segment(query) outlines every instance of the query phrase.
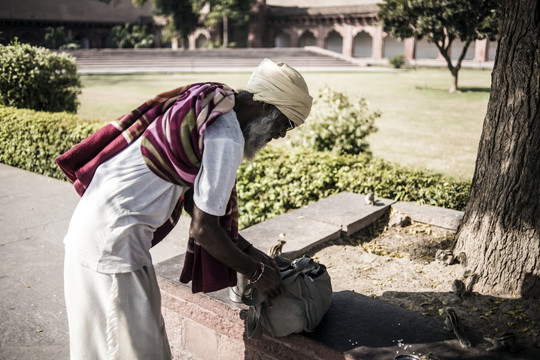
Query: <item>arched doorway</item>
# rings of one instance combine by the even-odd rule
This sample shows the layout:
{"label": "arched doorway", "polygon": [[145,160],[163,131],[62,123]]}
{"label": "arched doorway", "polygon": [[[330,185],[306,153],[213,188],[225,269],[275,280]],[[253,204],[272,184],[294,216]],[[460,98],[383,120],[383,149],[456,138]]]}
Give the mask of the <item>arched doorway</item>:
{"label": "arched doorway", "polygon": [[337,32],[333,30],[327,35],[325,42],[326,48],[326,49],[340,54],[342,53],[343,43],[343,39],[341,35]]}
{"label": "arched doorway", "polygon": [[384,39],[384,57],[386,58],[390,58],[394,56],[400,55],[404,55],[404,46],[403,42],[398,40],[398,39],[388,36]]}
{"label": "arched doorway", "polygon": [[291,38],[288,34],[281,32],[275,38],[274,42],[274,46],[278,48],[290,47],[291,45]]}
{"label": "arched doorway", "polygon": [[[457,39],[453,41],[451,48],[451,59],[455,60],[459,58],[463,49],[465,44],[464,42]],[[472,60],[474,59],[475,49],[475,41],[472,41],[467,50],[464,60]]]}
{"label": "arched doorway", "polygon": [[301,35],[301,36],[299,39],[299,47],[310,46],[316,46],[316,39],[314,35],[311,31],[307,30]]}
{"label": "arched doorway", "polygon": [[202,33],[197,36],[195,44],[196,48],[203,48],[207,46],[208,44],[208,38]]}
{"label": "arched doorway", "polygon": [[359,33],[354,37],[353,48],[353,57],[361,57],[372,58],[372,37],[367,33],[363,31]]}
{"label": "arched doorway", "polygon": [[435,44],[429,42],[425,39],[421,39],[416,42],[416,59],[437,59],[439,53],[437,48]]}

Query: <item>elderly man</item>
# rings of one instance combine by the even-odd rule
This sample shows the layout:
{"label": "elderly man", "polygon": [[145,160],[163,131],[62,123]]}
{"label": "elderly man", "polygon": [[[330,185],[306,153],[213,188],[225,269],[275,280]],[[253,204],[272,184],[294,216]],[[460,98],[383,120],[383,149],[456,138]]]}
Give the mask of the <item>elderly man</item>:
{"label": "elderly man", "polygon": [[302,124],[310,112],[312,101],[305,81],[297,71],[283,63],[276,64],[266,58],[253,73],[245,91],[236,92],[225,85],[217,83],[201,83],[188,85],[159,95],[103,128],[58,158],[57,163],[72,181],[81,198],[72,218],[65,240],[65,293],[70,333],[70,350],[72,359],[169,359],[171,355],[161,313],[161,300],[149,250],[167,234],[177,222],[183,208],[191,214],[190,238],[180,281],[192,283],[192,292],[209,292],[235,285],[237,272],[246,276],[262,294],[270,300],[281,294],[283,288],[273,261],[238,235],[236,191],[236,174],[243,157],[250,159],[271,140],[284,137],[287,131]]}

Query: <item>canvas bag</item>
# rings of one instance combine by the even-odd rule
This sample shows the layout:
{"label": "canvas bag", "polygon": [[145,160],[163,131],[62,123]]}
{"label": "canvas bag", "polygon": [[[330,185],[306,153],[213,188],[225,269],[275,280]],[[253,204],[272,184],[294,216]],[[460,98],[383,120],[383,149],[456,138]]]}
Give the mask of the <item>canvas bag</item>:
{"label": "canvas bag", "polygon": [[263,326],[273,337],[280,337],[305,331],[312,332],[320,322],[330,306],[332,295],[331,279],[324,265],[315,262],[312,258],[305,256],[292,261],[277,255],[275,259],[280,269],[280,276],[286,289],[284,293],[272,301],[271,307],[264,302],[264,298],[251,283],[247,286],[242,296],[243,303],[249,306],[246,322],[246,331],[249,339],[261,339]]}

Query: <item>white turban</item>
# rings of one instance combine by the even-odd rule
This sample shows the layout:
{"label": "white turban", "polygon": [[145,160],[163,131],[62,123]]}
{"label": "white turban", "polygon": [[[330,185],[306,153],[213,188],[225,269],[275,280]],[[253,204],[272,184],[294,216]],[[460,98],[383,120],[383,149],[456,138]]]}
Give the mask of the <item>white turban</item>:
{"label": "white turban", "polygon": [[280,63],[276,64],[268,59],[264,59],[254,71],[245,89],[253,94],[253,99],[257,101],[261,101],[275,106],[288,118],[298,126],[302,124],[308,116],[310,112],[313,100],[309,93],[307,85],[304,79],[300,73],[285,63]]}

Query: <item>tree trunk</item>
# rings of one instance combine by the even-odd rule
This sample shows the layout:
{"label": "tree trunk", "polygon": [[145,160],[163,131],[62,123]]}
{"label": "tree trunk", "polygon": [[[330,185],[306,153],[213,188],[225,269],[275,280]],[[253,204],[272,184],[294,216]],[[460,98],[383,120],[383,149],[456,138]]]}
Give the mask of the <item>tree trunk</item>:
{"label": "tree trunk", "polygon": [[223,47],[228,47],[228,18],[225,14],[223,17]]}
{"label": "tree trunk", "polygon": [[449,92],[452,93],[454,93],[458,91],[458,75],[459,69],[454,67],[449,71],[451,72],[452,80]]}
{"label": "tree trunk", "polygon": [[535,297],[540,297],[540,44],[540,9],[538,0],[506,1],[502,3],[500,36],[492,79],[492,87],[478,152],[475,171],[463,221],[456,238],[455,253],[465,252],[468,259],[468,269],[480,277],[474,291],[493,295]]}

